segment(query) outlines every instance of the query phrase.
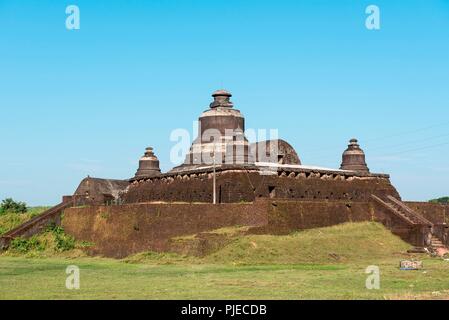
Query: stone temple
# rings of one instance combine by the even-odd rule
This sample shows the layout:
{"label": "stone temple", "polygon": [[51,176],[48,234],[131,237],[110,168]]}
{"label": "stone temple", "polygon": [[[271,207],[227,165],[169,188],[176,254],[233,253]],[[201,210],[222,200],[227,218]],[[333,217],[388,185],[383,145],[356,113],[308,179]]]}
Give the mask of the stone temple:
{"label": "stone temple", "polygon": [[[6,248],[11,240],[19,236],[31,236],[52,222],[62,224],[66,232],[78,239],[94,243],[89,253],[115,257],[122,257],[141,251],[171,251],[202,255],[217,247],[217,243],[223,243],[212,230],[233,226],[247,226],[247,234],[287,234],[298,230],[329,226],[346,222],[369,221],[380,222],[411,245],[416,250],[436,250],[449,244],[448,232],[449,206],[418,202],[404,202],[391,182],[390,175],[370,172],[364,152],[356,139],[350,139],[347,150],[343,150],[341,166],[335,169],[304,165],[295,149],[286,141],[278,139],[250,143],[245,135],[245,118],[231,100],[231,93],[220,89],[212,94],[213,100],[205,111],[199,116],[198,137],[193,142],[182,164],[166,172],[161,172],[156,152],[150,147],[146,148],[135,174],[127,180],[102,179],[88,177],[83,179],[73,195],[64,196],[61,203],[6,234],[0,240],[0,247]],[[195,235],[195,244],[180,244],[172,239],[180,236]]]}

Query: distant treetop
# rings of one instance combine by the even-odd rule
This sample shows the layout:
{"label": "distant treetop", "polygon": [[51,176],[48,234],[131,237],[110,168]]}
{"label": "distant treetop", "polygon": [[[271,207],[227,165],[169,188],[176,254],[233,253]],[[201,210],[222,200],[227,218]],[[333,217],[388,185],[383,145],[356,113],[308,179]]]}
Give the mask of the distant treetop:
{"label": "distant treetop", "polygon": [[445,204],[449,204],[449,196],[445,196],[447,197],[443,197],[435,199],[429,200],[429,202],[434,203]]}
{"label": "distant treetop", "polygon": [[11,198],[7,198],[2,201],[0,205],[0,214],[7,213],[23,213],[27,212],[27,207],[25,203],[23,202],[17,202],[15,201]]}

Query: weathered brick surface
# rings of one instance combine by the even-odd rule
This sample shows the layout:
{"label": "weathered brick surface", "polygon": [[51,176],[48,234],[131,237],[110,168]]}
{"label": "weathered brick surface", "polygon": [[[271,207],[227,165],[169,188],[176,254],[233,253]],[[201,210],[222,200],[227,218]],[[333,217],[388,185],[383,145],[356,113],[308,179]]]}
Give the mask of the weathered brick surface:
{"label": "weathered brick surface", "polygon": [[90,253],[120,258],[138,252],[151,250],[158,251],[168,250],[168,239],[178,236],[195,234],[201,232],[229,226],[245,225],[254,226],[267,224],[266,202],[261,201],[253,204],[223,204],[219,205],[205,204],[139,204],[115,206],[95,206],[66,209],[62,224],[66,232],[72,235],[77,239],[91,242],[95,244]]}
{"label": "weathered brick surface", "polygon": [[[258,198],[290,199],[299,200],[332,200],[369,201],[372,193],[380,196],[389,195],[399,198],[399,195],[388,179],[383,177],[362,177],[331,174],[288,172],[280,172],[275,175],[260,175],[258,171],[227,170],[217,173],[217,200],[222,203],[236,203],[242,201],[251,202]],[[200,174],[191,174],[175,175],[171,177],[159,177],[133,183],[122,197],[126,203],[133,203],[155,201],[212,202],[212,173],[204,173]]]}
{"label": "weathered brick surface", "polygon": [[375,220],[373,209],[371,204],[367,202],[335,201],[274,201],[267,207],[268,211],[268,224],[260,227],[252,228],[252,233],[287,234],[295,230],[308,229],[330,226],[347,222],[355,222]]}
{"label": "weathered brick surface", "polygon": [[251,229],[251,233],[262,234],[287,234],[296,230],[307,229],[330,226],[347,222],[374,221],[382,223],[396,235],[400,237],[405,241],[415,246],[423,246],[425,240],[423,236],[427,230],[421,230],[421,226],[411,226],[373,202],[347,201],[273,201],[270,206],[267,206],[268,212],[268,225],[256,227]]}
{"label": "weathered brick surface", "polygon": [[[62,223],[66,231],[77,239],[95,243],[90,253],[119,258],[138,252],[151,250],[156,251],[168,251],[173,249],[173,243],[170,239],[174,237],[190,235],[230,226],[251,226],[249,232],[255,234],[287,234],[296,230],[307,229],[334,225],[346,222],[369,221],[378,221],[383,223],[403,239],[414,245],[420,245],[422,230],[412,228],[380,208],[376,208],[373,202],[331,200],[325,201],[318,200],[306,201],[278,200],[260,200],[253,203],[229,204],[214,205],[210,204],[200,204],[176,203],[166,204],[146,203],[116,206],[95,206],[66,209]],[[205,251],[211,244],[201,243],[201,237],[188,245],[195,247],[193,251]],[[176,252],[183,252],[183,248],[176,248]]]}

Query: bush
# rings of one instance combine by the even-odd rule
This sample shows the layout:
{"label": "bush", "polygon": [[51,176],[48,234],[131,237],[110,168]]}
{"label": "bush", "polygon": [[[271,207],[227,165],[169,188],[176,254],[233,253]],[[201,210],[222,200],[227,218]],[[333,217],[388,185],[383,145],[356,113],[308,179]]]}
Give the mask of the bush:
{"label": "bush", "polygon": [[22,253],[25,253],[32,250],[43,251],[45,248],[45,244],[44,244],[35,237],[33,237],[29,239],[20,238],[16,238],[11,241],[10,248],[15,251]]}
{"label": "bush", "polygon": [[76,248],[76,241],[72,236],[65,234],[63,228],[54,224],[48,226],[46,230],[42,233],[34,236],[28,239],[22,238],[16,238],[11,241],[10,248],[12,252],[20,253],[47,252],[62,252],[71,250]]}
{"label": "bush", "polygon": [[0,205],[0,214],[11,213],[26,213],[27,211],[27,207],[25,203],[23,202],[17,202],[15,201],[11,198],[7,198],[2,201]]}
{"label": "bush", "polygon": [[60,226],[58,226],[54,224],[52,224],[47,228],[47,232],[51,232],[54,236],[56,245],[55,249],[60,252],[71,250],[75,248],[76,242],[74,238],[72,236],[65,234],[64,229]]}

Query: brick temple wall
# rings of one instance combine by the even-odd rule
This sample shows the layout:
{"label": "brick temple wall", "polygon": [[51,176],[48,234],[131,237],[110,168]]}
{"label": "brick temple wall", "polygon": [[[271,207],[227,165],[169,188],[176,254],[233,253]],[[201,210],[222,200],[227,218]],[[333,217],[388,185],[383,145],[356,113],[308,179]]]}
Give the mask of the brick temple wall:
{"label": "brick temple wall", "polygon": [[88,241],[94,243],[90,253],[105,256],[119,258],[143,251],[166,251],[170,249],[170,239],[174,237],[190,235],[230,226],[252,226],[249,232],[255,234],[287,234],[297,230],[329,226],[347,222],[370,221],[378,221],[383,223],[394,233],[414,245],[422,241],[420,237],[420,230],[414,230],[381,208],[376,208],[375,204],[371,202],[329,200],[325,201],[316,200],[308,201],[272,200],[267,199],[250,203],[213,205],[209,204],[165,203],[167,204],[147,203],[113,206],[94,206],[65,209],[62,224],[66,232],[72,235],[78,240]]}
{"label": "brick temple wall", "polygon": [[268,212],[268,223],[263,226],[253,228],[252,233],[269,234],[287,234],[298,230],[325,227],[347,222],[374,221],[375,219],[372,205],[368,202],[324,201],[293,201],[283,200],[281,201],[273,201],[267,206]]}
{"label": "brick temple wall", "polygon": [[119,258],[143,251],[165,251],[168,247],[168,240],[173,237],[194,234],[205,231],[231,226],[255,226],[267,224],[267,202],[259,201],[253,204],[223,204],[219,205],[205,204],[157,204],[153,203],[113,206],[92,206],[65,209],[62,225],[67,233],[73,235],[76,239],[95,243],[90,253]]}
{"label": "brick temple wall", "polygon": [[287,234],[299,230],[317,228],[330,226],[348,222],[375,221],[383,224],[396,235],[400,237],[405,241],[415,246],[423,246],[424,239],[423,234],[425,230],[421,230],[421,226],[411,227],[382,207],[371,201],[362,202],[358,201],[287,201],[272,201],[268,207],[268,221],[267,225],[256,227],[252,229],[252,233],[261,234]]}
{"label": "brick temple wall", "polygon": [[[227,170],[217,173],[217,198],[219,203],[236,203],[244,201],[251,202],[258,198],[308,200],[334,200],[357,201],[369,201],[372,193],[379,196],[390,195],[399,198],[399,194],[386,177],[368,177],[348,176],[337,174],[293,172],[280,172],[275,175],[260,175],[258,171]],[[186,174],[169,177],[160,177],[134,183],[129,186],[127,192],[121,196],[126,203],[134,203],[155,201],[212,202],[212,173],[201,173],[199,174]]]}

